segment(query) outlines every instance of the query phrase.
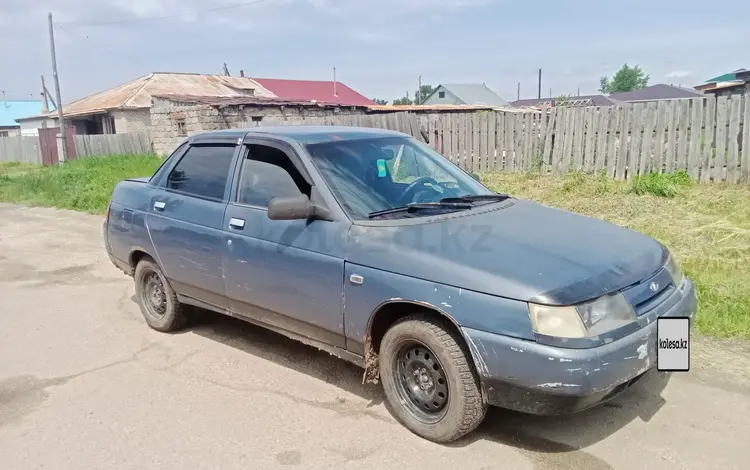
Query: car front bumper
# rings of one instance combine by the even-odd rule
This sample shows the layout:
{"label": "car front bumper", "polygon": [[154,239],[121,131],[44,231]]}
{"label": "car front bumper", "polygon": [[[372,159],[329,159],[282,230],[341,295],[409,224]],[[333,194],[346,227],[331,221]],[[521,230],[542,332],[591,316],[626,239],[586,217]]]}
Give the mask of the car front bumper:
{"label": "car front bumper", "polygon": [[634,333],[601,346],[585,349],[568,349],[466,328],[462,329],[481,379],[486,400],[491,405],[529,413],[546,415],[571,413],[591,407],[612,398],[635,383],[656,366],[657,352],[657,320],[659,316],[688,317],[692,320],[697,310],[696,292],[692,281],[686,277],[679,301],[667,311],[648,319],[649,323]]}

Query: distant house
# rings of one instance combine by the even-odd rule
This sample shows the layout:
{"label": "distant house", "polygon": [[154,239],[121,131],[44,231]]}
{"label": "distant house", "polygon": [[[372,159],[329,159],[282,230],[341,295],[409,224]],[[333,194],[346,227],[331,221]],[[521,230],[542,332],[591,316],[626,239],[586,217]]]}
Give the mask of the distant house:
{"label": "distant house", "polygon": [[522,99],[511,102],[510,105],[514,107],[521,108],[546,109],[560,105],[581,107],[588,106],[612,106],[624,103],[603,95],[584,95],[582,96],[573,96],[561,103],[559,102],[558,98]]}
{"label": "distant house", "polygon": [[507,106],[509,104],[484,84],[441,84],[419,104],[426,105],[485,105],[501,107]]}
{"label": "distant house", "polygon": [[658,84],[628,92],[623,92],[610,94],[609,98],[628,103],[651,102],[665,100],[700,98],[703,94],[693,89],[664,84]]}
{"label": "distant house", "polygon": [[[152,96],[167,93],[202,96],[223,97],[250,96],[275,97],[272,93],[250,78],[186,73],[152,73],[126,83],[69,103],[62,106],[67,126],[74,126],[76,134],[109,134],[130,132],[147,129],[150,125],[150,109],[152,105]],[[16,119],[22,129],[36,129],[45,124],[49,127],[58,127],[57,115],[52,113],[44,113]]]}
{"label": "distant house", "polygon": [[704,83],[693,88],[707,94],[711,94],[717,96],[721,96],[742,95],[750,92],[750,71],[746,69],[742,68],[729,73],[726,73],[708,80]]}
{"label": "distant house", "polygon": [[330,81],[293,80],[283,79],[252,78],[267,90],[280,99],[300,101],[314,101],[329,104],[337,104],[343,106],[367,106],[376,105],[374,101],[357,92],[343,83]]}
{"label": "distant house", "polygon": [[21,135],[21,125],[15,120],[21,117],[31,114],[38,114],[42,112],[46,112],[44,108],[44,102],[41,100],[0,100],[0,137],[16,135]]}

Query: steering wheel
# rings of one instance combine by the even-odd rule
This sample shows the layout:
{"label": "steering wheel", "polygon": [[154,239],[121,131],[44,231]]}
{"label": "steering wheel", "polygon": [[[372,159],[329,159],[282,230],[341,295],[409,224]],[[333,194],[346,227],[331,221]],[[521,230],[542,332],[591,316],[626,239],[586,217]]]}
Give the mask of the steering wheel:
{"label": "steering wheel", "polygon": [[424,176],[418,178],[408,185],[399,198],[400,202],[404,205],[412,202],[414,195],[412,194],[419,186],[423,186],[427,183],[437,186],[438,182],[434,179],[428,176]]}

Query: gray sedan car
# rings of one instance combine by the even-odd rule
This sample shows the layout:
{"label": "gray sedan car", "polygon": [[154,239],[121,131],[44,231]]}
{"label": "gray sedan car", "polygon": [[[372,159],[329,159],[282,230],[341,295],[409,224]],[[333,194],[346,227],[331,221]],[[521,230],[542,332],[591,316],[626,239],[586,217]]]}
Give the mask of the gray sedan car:
{"label": "gray sedan car", "polygon": [[491,190],[425,144],[401,133],[373,129],[289,126],[222,131],[193,136],[182,144],[153,176],[123,181],[115,187],[104,229],[105,245],[113,263],[134,278],[138,300],[147,323],[159,332],[185,327],[192,305],[251,321],[364,367],[363,381],[381,382],[395,418],[414,433],[437,442],[450,442],[473,430],[484,418],[488,404],[541,415],[575,412],[608,400],[654,369],[656,362],[656,319],[663,316],[693,317],[697,307],[695,289],[666,247],[643,234],[596,219],[550,208]]}

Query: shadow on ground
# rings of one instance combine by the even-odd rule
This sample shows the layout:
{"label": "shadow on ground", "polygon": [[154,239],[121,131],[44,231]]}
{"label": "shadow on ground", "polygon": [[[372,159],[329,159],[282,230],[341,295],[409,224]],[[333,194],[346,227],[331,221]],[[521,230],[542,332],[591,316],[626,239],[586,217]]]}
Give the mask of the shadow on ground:
{"label": "shadow on ground", "polygon": [[[530,415],[494,408],[489,409],[487,417],[478,429],[466,437],[448,446],[465,447],[481,440],[491,441],[516,448],[535,462],[538,469],[609,469],[611,465],[583,450],[616,432],[636,418],[648,422],[665,403],[661,395],[671,376],[653,371],[630,389],[607,403],[591,409],[571,415],[546,417]],[[384,396],[379,385],[362,385],[362,370],[354,365],[265,329],[230,317],[201,311],[196,325],[187,331],[232,347],[331,384],[368,401],[368,408],[383,403]]]}

